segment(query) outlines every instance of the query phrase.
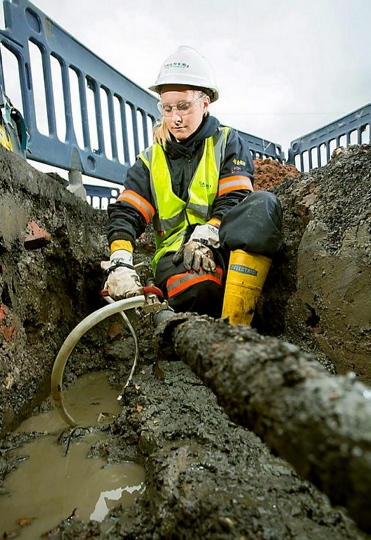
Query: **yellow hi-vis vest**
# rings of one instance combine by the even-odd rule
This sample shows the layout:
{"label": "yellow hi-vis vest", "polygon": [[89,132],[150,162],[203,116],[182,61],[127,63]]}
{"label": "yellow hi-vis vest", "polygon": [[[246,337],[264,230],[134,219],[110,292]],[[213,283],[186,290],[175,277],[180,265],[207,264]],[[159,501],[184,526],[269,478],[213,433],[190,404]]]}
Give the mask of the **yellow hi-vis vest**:
{"label": "yellow hi-vis vest", "polygon": [[153,221],[156,251],[152,260],[152,269],[155,274],[159,259],[169,251],[176,251],[181,247],[188,225],[205,224],[211,216],[211,211],[214,200],[218,192],[220,166],[224,158],[227,138],[230,128],[225,127],[218,130],[214,136],[205,139],[204,151],[198,166],[188,188],[188,198],[185,202],[173,192],[170,172],[162,146],[156,143],[138,156],[150,170],[151,189],[156,211]]}

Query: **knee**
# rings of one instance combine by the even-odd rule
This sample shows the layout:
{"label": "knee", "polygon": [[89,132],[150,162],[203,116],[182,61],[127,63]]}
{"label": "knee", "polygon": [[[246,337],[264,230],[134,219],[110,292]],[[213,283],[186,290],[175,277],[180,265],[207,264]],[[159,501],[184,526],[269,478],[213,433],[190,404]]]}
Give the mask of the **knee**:
{"label": "knee", "polygon": [[253,218],[258,217],[267,219],[271,219],[273,216],[277,219],[282,219],[283,214],[281,205],[279,200],[276,195],[270,192],[264,191],[258,191],[252,193],[243,201],[239,204],[244,204],[244,209],[240,209],[248,213],[246,214],[251,214]]}
{"label": "knee", "polygon": [[219,233],[222,247],[231,251],[238,249],[250,252],[265,254],[270,256],[282,249],[284,244],[281,232],[282,228],[283,214],[281,205],[279,200],[272,192],[259,191],[251,194],[245,199],[227,212],[221,223]]}

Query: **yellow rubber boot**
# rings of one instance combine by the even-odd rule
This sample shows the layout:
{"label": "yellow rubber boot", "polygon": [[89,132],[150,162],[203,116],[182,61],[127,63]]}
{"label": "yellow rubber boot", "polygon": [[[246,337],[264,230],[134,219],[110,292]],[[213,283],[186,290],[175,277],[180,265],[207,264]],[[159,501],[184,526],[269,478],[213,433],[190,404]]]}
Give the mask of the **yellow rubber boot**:
{"label": "yellow rubber boot", "polygon": [[254,314],[255,309],[270,267],[272,261],[268,257],[258,254],[248,253],[242,250],[231,251],[227,276],[222,315],[223,318],[228,318],[230,323],[234,325],[240,324],[245,325],[250,325]]}

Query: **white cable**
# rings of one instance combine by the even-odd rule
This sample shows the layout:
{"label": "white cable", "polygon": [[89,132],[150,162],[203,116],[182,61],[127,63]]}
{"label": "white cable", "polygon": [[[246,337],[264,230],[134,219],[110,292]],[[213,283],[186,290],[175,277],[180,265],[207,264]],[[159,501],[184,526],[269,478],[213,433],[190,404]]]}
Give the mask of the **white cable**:
{"label": "white cable", "polygon": [[[137,336],[133,327],[129,319],[124,311],[121,311],[120,313],[127,325],[131,333],[134,340],[135,346],[135,354],[133,364],[128,378],[120,394],[117,399],[121,400],[125,389],[129,384],[134,374],[139,354],[139,346]],[[115,303],[115,301],[109,296],[104,297],[108,303]]]}
{"label": "white cable", "polygon": [[[80,338],[91,328],[108,317],[116,313],[129,309],[141,307],[145,304],[145,296],[141,295],[130,298],[117,301],[110,302],[109,305],[103,307],[94,312],[81,321],[70,333],[65,340],[55,360],[51,377],[51,394],[57,409],[63,420],[72,427],[76,427],[78,424],[66,410],[63,400],[62,385],[64,370],[69,357]],[[135,368],[136,358],[130,374],[129,379],[124,388],[128,385]],[[137,340],[135,335],[136,347],[137,352]]]}

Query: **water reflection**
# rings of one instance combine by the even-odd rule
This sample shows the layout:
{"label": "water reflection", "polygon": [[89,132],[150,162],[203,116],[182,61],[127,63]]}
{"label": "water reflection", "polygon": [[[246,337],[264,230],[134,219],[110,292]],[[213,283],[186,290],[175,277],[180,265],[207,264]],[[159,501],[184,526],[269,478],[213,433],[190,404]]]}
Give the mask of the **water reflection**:
{"label": "water reflection", "polygon": [[100,496],[90,517],[91,520],[102,521],[107,516],[109,511],[111,507],[111,501],[120,501],[122,502],[123,496],[125,492],[131,495],[136,492],[140,492],[143,487],[143,483],[135,486],[127,486],[124,488],[119,488],[107,491],[101,492]]}
{"label": "water reflection", "polygon": [[[58,435],[55,429],[61,428],[59,416],[55,410],[29,419],[23,423],[17,431],[39,431],[47,434],[13,451],[16,456],[30,456],[6,477],[5,484],[6,494],[0,495],[0,537],[9,532],[20,531],[22,540],[34,540],[74,512],[79,519],[87,522],[91,519],[102,521],[112,507],[120,503],[126,507],[133,505],[137,496],[144,487],[144,472],[143,468],[131,462],[108,465],[102,458],[87,458],[91,446],[98,441],[104,441],[105,432],[88,433],[82,438],[72,443],[66,456],[64,446],[57,443]],[[83,417],[85,424],[89,416],[96,420],[102,411],[107,411],[111,414],[116,414],[121,406],[117,402],[117,392],[112,391],[104,374],[91,374],[80,378],[66,394],[76,408],[74,412],[79,419]],[[20,529],[17,521],[26,517],[28,525]]]}

